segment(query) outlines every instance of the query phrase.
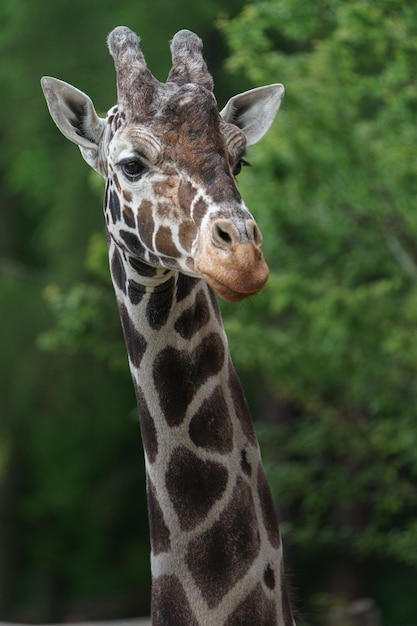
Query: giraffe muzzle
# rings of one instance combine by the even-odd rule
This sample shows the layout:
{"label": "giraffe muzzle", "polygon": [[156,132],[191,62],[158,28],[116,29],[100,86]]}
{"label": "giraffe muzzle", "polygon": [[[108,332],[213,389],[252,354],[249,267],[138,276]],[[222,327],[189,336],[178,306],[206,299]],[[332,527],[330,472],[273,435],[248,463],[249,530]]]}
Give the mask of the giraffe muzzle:
{"label": "giraffe muzzle", "polygon": [[237,302],[257,293],[263,288],[267,281],[269,274],[269,270],[264,258],[262,250],[262,235],[253,219],[241,220],[232,220],[221,218],[213,221],[210,227],[209,237],[205,237],[200,243],[195,258],[195,267],[220,297],[230,302]]}

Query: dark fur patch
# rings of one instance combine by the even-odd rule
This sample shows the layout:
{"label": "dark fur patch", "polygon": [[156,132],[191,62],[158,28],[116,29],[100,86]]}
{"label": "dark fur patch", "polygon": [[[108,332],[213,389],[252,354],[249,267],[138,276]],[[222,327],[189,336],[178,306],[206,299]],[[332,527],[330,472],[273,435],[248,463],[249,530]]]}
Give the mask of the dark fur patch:
{"label": "dark fur patch", "polygon": [[121,215],[121,210],[119,198],[115,190],[110,190],[108,201],[108,205],[112,216],[113,223],[120,221]]}
{"label": "dark fur patch", "polygon": [[193,528],[203,520],[216,501],[220,499],[226,487],[228,472],[224,466],[216,462],[202,460],[185,447],[179,447],[173,452],[168,467],[165,479],[168,492],[179,519],[180,527],[184,530],[189,530]]}
{"label": "dark fur patch", "polygon": [[159,401],[166,420],[169,426],[177,426],[183,421],[189,401],[187,390],[187,381],[191,367],[190,356],[185,352],[180,351],[172,347],[167,347],[158,354],[155,360],[153,368],[154,381],[159,393]]}
{"label": "dark fur patch", "polygon": [[204,401],[199,409],[190,422],[189,429],[190,438],[196,446],[201,447],[224,454],[233,450],[233,429],[226,402],[225,401],[221,387],[217,386],[209,398]]}
{"label": "dark fur patch", "polygon": [[142,299],[146,292],[146,288],[143,286],[137,283],[132,279],[128,279],[128,296],[132,304],[136,305],[140,303]]}
{"label": "dark fur patch", "polygon": [[114,174],[113,178],[114,184],[115,184],[117,189],[120,194],[122,190],[122,188],[119,181],[117,174]]}
{"label": "dark fur patch", "polygon": [[151,464],[155,462],[158,451],[158,444],[156,430],[154,422],[149,410],[146,400],[141,388],[135,383],[135,389],[139,412],[142,440],[143,445],[148,459]]}
{"label": "dark fur patch", "polygon": [[274,548],[279,548],[281,542],[278,527],[276,515],[270,491],[262,465],[260,463],[258,471],[258,481],[257,479],[259,497],[261,506],[264,524],[267,532],[269,541]]}
{"label": "dark fur patch", "polygon": [[189,339],[205,325],[207,324],[210,318],[210,314],[206,297],[202,291],[199,291],[196,295],[195,299],[189,308],[184,311],[177,320],[175,324],[175,329],[184,339]]}
{"label": "dark fur patch", "polygon": [[274,601],[267,598],[260,584],[258,584],[252,592],[247,597],[234,611],[226,621],[224,626],[277,626],[277,612]]}
{"label": "dark fur patch", "polygon": [[123,217],[125,222],[129,227],[134,228],[135,226],[135,218],[132,210],[131,207],[125,204],[123,208]]}
{"label": "dark fur patch", "polygon": [[223,342],[217,333],[211,332],[203,339],[198,347],[193,351],[193,385],[198,388],[211,376],[217,375],[223,366],[225,354],[225,350]]}
{"label": "dark fur patch", "polygon": [[184,419],[187,408],[195,394],[203,383],[211,376],[216,375],[222,367],[224,358],[224,345],[216,333],[211,333],[203,339],[201,343],[191,354],[185,350],[181,351],[171,347],[164,348],[156,357],[153,368],[154,381],[159,393],[160,405],[169,426],[179,425]]}
{"label": "dark fur patch", "polygon": [[119,250],[115,248],[112,255],[111,264],[111,273],[114,281],[118,288],[122,290],[125,295],[126,293],[126,274],[122,259]]}
{"label": "dark fur patch", "polygon": [[201,279],[195,278],[190,277],[184,274],[180,273],[178,276],[177,285],[177,294],[176,299],[178,303],[190,295],[198,283],[200,283]]}
{"label": "dark fur patch", "polygon": [[207,207],[207,203],[203,198],[199,198],[194,207],[193,212],[193,216],[196,223],[199,224],[202,219],[205,215],[207,211],[208,205]]}
{"label": "dark fur patch", "polygon": [[122,326],[127,349],[131,362],[135,367],[139,368],[143,354],[147,346],[147,343],[145,339],[136,329],[131,319],[127,310],[123,304],[120,304],[119,307]]}
{"label": "dark fur patch", "polygon": [[178,579],[174,576],[162,575],[153,582],[152,589],[152,624],[155,626],[199,626],[197,621],[188,602],[184,589]]}
{"label": "dark fur patch", "polygon": [[147,495],[148,513],[151,545],[153,554],[157,555],[161,553],[169,551],[171,549],[170,538],[170,532],[165,522],[161,508],[158,501],[155,489],[148,476],[147,483]]}
{"label": "dark fur patch", "polygon": [[181,208],[186,214],[191,215],[191,206],[197,192],[196,188],[188,181],[182,181],[179,186],[178,193],[178,201]]}
{"label": "dark fur patch", "polygon": [[136,258],[130,257],[129,262],[132,268],[137,271],[140,276],[147,277],[152,277],[157,273],[157,269],[147,264],[141,260]]}
{"label": "dark fur patch", "polygon": [[275,578],[275,574],[273,569],[270,564],[268,564],[265,569],[264,574],[264,581],[267,587],[272,590],[275,588],[276,581]]}
{"label": "dark fur patch", "polygon": [[137,225],[141,240],[151,250],[153,250],[152,240],[155,229],[155,224],[153,216],[153,207],[152,203],[148,200],[143,200],[140,206],[137,217]]}
{"label": "dark fur patch", "polygon": [[168,281],[161,285],[161,289],[156,289],[150,296],[146,309],[146,316],[149,324],[153,329],[158,330],[166,324],[172,307],[174,292],[174,279],[173,277]]}
{"label": "dark fur patch", "polygon": [[174,243],[172,237],[172,232],[170,228],[165,226],[160,226],[156,234],[155,239],[155,246],[158,252],[167,257],[172,258],[177,258],[181,256],[181,254]]}
{"label": "dark fur patch", "polygon": [[197,235],[197,231],[195,223],[190,220],[186,220],[188,221],[183,221],[179,224],[178,233],[179,240],[182,246],[186,251],[190,252],[193,243]]}
{"label": "dark fur patch", "polygon": [[133,254],[138,257],[144,257],[145,249],[136,234],[130,231],[120,230],[120,235],[129,252]]}
{"label": "dark fur patch", "polygon": [[[226,508],[212,527],[190,542],[186,561],[194,579],[209,607],[214,608],[222,599],[247,572],[259,552],[260,548],[255,510],[250,488],[242,479],[238,479],[231,500]],[[257,622],[251,622],[251,626]]]}
{"label": "dark fur patch", "polygon": [[129,203],[132,201],[132,197],[133,197],[131,192],[127,190],[124,189],[122,193],[123,193],[123,197],[125,201]]}
{"label": "dark fur patch", "polygon": [[250,463],[248,459],[247,452],[245,449],[241,449],[241,466],[242,470],[246,475],[250,477],[252,473],[252,468]]}

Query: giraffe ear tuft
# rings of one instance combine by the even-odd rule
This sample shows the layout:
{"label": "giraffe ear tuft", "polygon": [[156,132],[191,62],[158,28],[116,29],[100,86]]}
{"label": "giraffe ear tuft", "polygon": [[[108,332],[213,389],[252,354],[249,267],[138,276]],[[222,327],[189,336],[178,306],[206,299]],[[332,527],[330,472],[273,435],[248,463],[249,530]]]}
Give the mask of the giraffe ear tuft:
{"label": "giraffe ear tuft", "polygon": [[280,84],[272,84],[245,92],[232,97],[220,113],[225,121],[236,125],[245,133],[248,146],[256,144],[266,133],[269,129],[279,109],[284,93],[284,87]]}
{"label": "giraffe ear tuft", "polygon": [[51,77],[42,77],[41,84],[51,116],[59,129],[68,139],[78,145],[84,158],[93,169],[98,169],[98,163],[99,145],[103,135],[105,126],[105,121],[97,115],[91,99],[81,91],[65,82]]}

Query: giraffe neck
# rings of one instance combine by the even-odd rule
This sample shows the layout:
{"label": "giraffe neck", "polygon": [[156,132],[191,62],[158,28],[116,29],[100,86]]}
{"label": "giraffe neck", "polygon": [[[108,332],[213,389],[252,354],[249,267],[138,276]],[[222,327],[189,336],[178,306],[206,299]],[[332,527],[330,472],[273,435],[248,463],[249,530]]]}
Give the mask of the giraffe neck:
{"label": "giraffe neck", "polygon": [[188,277],[178,272],[158,270],[128,259],[116,251],[112,241],[110,247],[111,267],[138,405],[145,458],[151,545],[153,624],[221,625],[256,624],[268,626],[293,624],[285,589],[281,543],[271,498],[261,463],[257,441],[241,387],[232,364],[218,307],[213,292],[203,280]]}

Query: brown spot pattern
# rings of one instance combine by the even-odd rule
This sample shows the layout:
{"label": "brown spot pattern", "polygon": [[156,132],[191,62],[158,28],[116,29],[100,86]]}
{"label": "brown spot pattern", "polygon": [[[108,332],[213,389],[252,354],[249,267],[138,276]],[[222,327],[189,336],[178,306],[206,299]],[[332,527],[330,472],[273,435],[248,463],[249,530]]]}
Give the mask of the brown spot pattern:
{"label": "brown spot pattern", "polygon": [[175,330],[185,339],[190,339],[204,326],[210,321],[210,315],[207,300],[203,292],[200,290],[196,295],[194,300],[190,307],[188,308],[180,315],[175,324]]}
{"label": "brown spot pattern", "polygon": [[199,626],[199,625],[192,611],[183,588],[178,579],[174,576],[162,575],[153,582],[152,589],[152,622],[153,626]]}
{"label": "brown spot pattern", "polygon": [[139,368],[142,358],[147,346],[147,343],[145,339],[136,329],[131,319],[127,310],[123,304],[119,304],[119,308],[122,326],[125,339],[126,345],[130,360],[135,367]]}
{"label": "brown spot pattern", "polygon": [[217,386],[209,398],[206,399],[191,420],[189,427],[190,438],[196,446],[201,447],[224,454],[233,450],[233,429],[227,406],[221,387]]}
{"label": "brown spot pattern", "polygon": [[190,220],[182,221],[179,226],[178,233],[179,240],[182,246],[185,250],[189,252],[191,250],[192,244],[197,234],[197,230],[194,222]]}
{"label": "brown spot pattern", "polygon": [[193,211],[193,216],[196,223],[199,224],[202,219],[205,215],[207,211],[208,205],[207,207],[207,203],[203,198],[199,198],[197,202],[195,204]]}
{"label": "brown spot pattern", "polygon": [[252,592],[247,597],[235,610],[229,618],[225,621],[225,626],[277,626],[277,611],[274,604],[274,601],[267,598],[260,584],[258,584]]}
{"label": "brown spot pattern", "polygon": [[153,215],[153,207],[152,203],[148,200],[142,200],[137,216],[138,231],[140,234],[141,239],[149,249],[153,249],[152,243],[152,239],[155,229],[155,225]]}
{"label": "brown spot pattern", "polygon": [[179,519],[180,527],[184,530],[189,530],[193,528],[203,520],[216,501],[220,499],[226,487],[228,472],[224,466],[216,462],[202,460],[185,447],[179,447],[172,454],[165,479],[168,492]]}
{"label": "brown spot pattern", "polygon": [[138,257],[143,257],[145,253],[145,249],[138,237],[134,232],[128,231],[122,229],[118,232],[120,232],[120,236],[126,247],[128,251]]}
{"label": "brown spot pattern", "polygon": [[268,564],[265,569],[264,574],[264,581],[267,587],[272,590],[275,588],[275,574],[273,569],[270,564]]}
{"label": "brown spot pattern", "polygon": [[158,452],[158,444],[156,431],[153,419],[148,408],[146,400],[140,387],[135,383],[135,389],[139,412],[142,440],[142,441],[145,452],[150,463],[154,463]]}
{"label": "brown spot pattern", "polygon": [[191,206],[197,192],[196,188],[188,181],[182,181],[179,186],[178,193],[178,202],[182,210],[186,212],[189,216],[191,212]]}
{"label": "brown spot pattern", "polygon": [[148,277],[152,277],[157,273],[157,269],[145,263],[139,259],[133,257],[129,257],[129,262],[132,268],[137,271],[140,276]]}
{"label": "brown spot pattern", "polygon": [[160,226],[155,236],[155,246],[157,251],[165,256],[172,258],[177,258],[181,256],[181,254],[174,243],[172,236],[172,232],[170,228],[166,226]]}
{"label": "brown spot pattern", "polygon": [[121,211],[120,202],[117,194],[114,190],[110,190],[108,198],[108,204],[110,211],[112,217],[113,223],[117,223],[120,219],[121,215]]}
{"label": "brown spot pattern", "polygon": [[142,285],[138,284],[137,282],[132,279],[128,279],[128,296],[131,303],[135,305],[139,304],[146,292],[146,288]]}
{"label": "brown spot pattern", "polygon": [[166,324],[172,307],[174,292],[173,294],[174,286],[174,279],[172,278],[165,284],[161,285],[162,292],[156,289],[150,296],[146,309],[146,317],[151,328],[158,330]]}
{"label": "brown spot pattern", "polygon": [[[233,495],[229,504],[211,528],[190,542],[186,560],[193,577],[209,607],[213,609],[246,573],[259,552],[260,546],[256,528],[257,524],[252,496],[249,486],[239,477],[234,490]],[[254,621],[251,626],[258,622]]]}
{"label": "brown spot pattern", "polygon": [[118,179],[118,178],[117,174],[114,174],[113,179],[114,182],[119,193],[121,193],[122,188]]}
{"label": "brown spot pattern", "polygon": [[156,357],[153,368],[153,373],[155,384],[159,392],[159,403],[169,426],[179,425],[183,420],[188,406],[197,391],[209,377],[217,374],[222,367],[224,358],[224,347],[222,341],[216,333],[211,333],[206,336],[192,353],[170,347],[163,349]]}
{"label": "brown spot pattern", "polygon": [[252,472],[252,468],[250,463],[248,459],[247,452],[244,448],[241,451],[241,467],[243,472],[249,477],[251,476]]}
{"label": "brown spot pattern", "polygon": [[111,271],[113,279],[118,288],[122,290],[126,295],[126,273],[124,267],[119,250],[115,248],[112,255],[111,264]]}
{"label": "brown spot pattern", "polygon": [[123,217],[125,222],[129,227],[134,228],[135,226],[135,220],[134,215],[132,210],[128,205],[124,205],[123,210]]}
{"label": "brown spot pattern", "polygon": [[148,476],[147,481],[147,495],[148,513],[151,545],[153,554],[157,555],[161,553],[169,551],[171,549],[170,540],[170,532],[165,522],[162,511],[157,499],[157,497],[155,489]]}
{"label": "brown spot pattern", "polygon": [[132,197],[133,197],[131,192],[129,191],[124,189],[122,193],[123,195],[124,200],[129,203],[132,201]]}
{"label": "brown spot pattern", "polygon": [[178,276],[177,285],[177,293],[176,298],[178,304],[180,302],[184,299],[191,294],[194,289],[199,283],[201,279],[190,277],[184,274],[180,273]]}

